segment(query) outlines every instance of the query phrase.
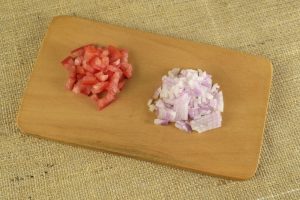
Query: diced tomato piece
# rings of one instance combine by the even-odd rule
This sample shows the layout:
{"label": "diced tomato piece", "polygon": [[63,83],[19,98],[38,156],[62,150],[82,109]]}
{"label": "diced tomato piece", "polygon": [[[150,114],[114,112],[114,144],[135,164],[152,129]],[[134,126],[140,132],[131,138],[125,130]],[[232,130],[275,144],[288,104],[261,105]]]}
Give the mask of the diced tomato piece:
{"label": "diced tomato piece", "polygon": [[87,51],[88,53],[95,52],[93,53],[98,52],[98,49],[95,45],[91,44],[90,45],[86,45],[83,47],[86,54]]}
{"label": "diced tomato piece", "polygon": [[122,75],[122,72],[115,72],[111,78],[109,85],[107,88],[107,90],[115,94],[117,94],[119,91],[119,86],[118,88],[119,81]]}
{"label": "diced tomato piece", "polygon": [[108,70],[104,73],[108,75],[108,79],[110,79],[114,73],[115,72],[109,71]]}
{"label": "diced tomato piece", "polygon": [[91,92],[91,85],[89,85],[83,84],[83,83],[82,79],[78,81],[74,86],[72,90],[75,94],[77,94],[81,93],[87,95],[89,95]]}
{"label": "diced tomato piece", "polygon": [[72,71],[69,71],[69,77],[72,78],[76,78],[77,74],[76,75],[76,70]]}
{"label": "diced tomato piece", "polygon": [[74,65],[74,61],[72,57],[70,56],[66,57],[63,61],[61,61],[62,64],[66,69]]}
{"label": "diced tomato piece", "polygon": [[105,97],[104,95],[104,97],[99,99],[97,103],[98,103],[98,109],[101,110],[111,103],[111,102],[115,100],[115,94],[111,93],[107,93]]}
{"label": "diced tomato piece", "polygon": [[77,74],[76,76],[77,80],[78,80],[84,77],[84,75],[82,74]]}
{"label": "diced tomato piece", "polygon": [[88,61],[95,56],[100,56],[98,48],[97,48],[93,45],[88,45],[90,46],[85,46],[84,49],[84,59]]}
{"label": "diced tomato piece", "polygon": [[130,68],[127,69],[124,73],[125,77],[130,78],[132,77],[132,68],[130,64]]}
{"label": "diced tomato piece", "polygon": [[71,56],[74,58],[81,56],[85,55],[84,54],[84,50],[83,47],[79,47],[81,48],[76,49],[71,52]]}
{"label": "diced tomato piece", "polygon": [[76,57],[74,61],[74,65],[79,66],[81,65],[83,60],[83,56],[80,56]]}
{"label": "diced tomato piece", "polygon": [[112,77],[111,82],[118,83],[120,80],[123,74],[121,70],[117,71],[116,71]]}
{"label": "diced tomato piece", "polygon": [[116,47],[112,46],[108,46],[109,56],[111,64],[112,63],[116,61],[117,60],[122,58],[122,54],[121,53]]}
{"label": "diced tomato piece", "polygon": [[128,63],[128,51],[124,49],[120,50],[122,56],[121,59],[121,63]]}
{"label": "diced tomato piece", "polygon": [[110,54],[109,53],[108,49],[105,49],[103,50],[101,55],[103,56],[101,57],[106,57]]}
{"label": "diced tomato piece", "polygon": [[83,56],[84,54],[84,50],[85,52],[84,48],[88,46],[91,46],[93,44],[87,44],[89,45],[82,46],[78,48],[71,51],[71,56],[74,58],[79,56]]}
{"label": "diced tomato piece", "polygon": [[77,82],[74,86],[72,90],[72,92],[76,93],[74,94],[79,94],[81,92],[82,88],[81,83],[79,82]]}
{"label": "diced tomato piece", "polygon": [[116,94],[120,92],[118,85],[119,84],[111,84],[108,86],[108,90],[112,93]]}
{"label": "diced tomato piece", "polygon": [[69,77],[66,83],[66,89],[71,90],[72,90],[76,81],[76,78],[74,78],[70,77],[70,79]]}
{"label": "diced tomato piece", "polygon": [[89,96],[91,92],[92,87],[90,86],[85,86],[87,87],[83,87],[81,91],[81,93]]}
{"label": "diced tomato piece", "polygon": [[123,80],[118,83],[118,88],[120,91],[124,88],[126,81],[127,80]]}
{"label": "diced tomato piece", "polygon": [[122,67],[120,67],[124,74],[126,78],[130,78],[132,75],[132,65],[127,63],[124,63],[120,66]]}
{"label": "diced tomato piece", "polygon": [[96,83],[96,84],[92,86],[91,91],[93,94],[98,94],[105,90],[109,84],[108,82],[100,82]]}
{"label": "diced tomato piece", "polygon": [[120,59],[118,59],[111,64],[117,67],[120,65]]}
{"label": "diced tomato piece", "polygon": [[84,75],[85,73],[85,71],[83,67],[81,66],[77,66],[76,69],[76,73],[79,74]]}
{"label": "diced tomato piece", "polygon": [[84,62],[82,66],[86,71],[93,73],[95,72],[95,69],[91,66],[88,64]]}
{"label": "diced tomato piece", "polygon": [[101,47],[97,47],[99,57],[101,57],[103,50],[103,48]]}
{"label": "diced tomato piece", "polygon": [[90,46],[92,44],[89,44],[78,48],[71,51],[71,56],[74,58],[79,56],[83,56],[85,51],[85,49],[83,49],[87,46]]}
{"label": "diced tomato piece", "polygon": [[108,79],[108,75],[103,74],[103,72],[99,72],[95,74],[95,76],[98,80],[102,82],[107,80]]}
{"label": "diced tomato piece", "polygon": [[109,71],[116,72],[120,70],[116,67],[112,65],[108,65],[107,70]]}
{"label": "diced tomato piece", "polygon": [[107,65],[105,66],[109,65],[109,57],[105,57],[107,56],[103,57],[102,56],[102,61],[103,65]]}
{"label": "diced tomato piece", "polygon": [[90,66],[91,65],[94,69],[99,70],[103,70],[103,67],[101,59],[97,56],[92,57],[94,58],[90,58],[92,59],[88,62]]}
{"label": "diced tomato piece", "polygon": [[86,72],[86,74],[84,75],[89,76],[94,76],[94,74],[90,72]]}
{"label": "diced tomato piece", "polygon": [[122,72],[122,75],[119,80],[119,82],[123,81],[125,78],[125,77]]}
{"label": "diced tomato piece", "polygon": [[126,71],[127,67],[128,69],[128,64],[127,63],[123,63],[120,65],[120,70],[121,68],[122,72]]}
{"label": "diced tomato piece", "polygon": [[66,68],[69,73],[71,73],[76,72],[76,68],[73,64],[73,66],[71,66],[67,68]]}
{"label": "diced tomato piece", "polygon": [[84,76],[82,79],[82,84],[85,85],[93,85],[97,83],[98,81],[95,76]]}

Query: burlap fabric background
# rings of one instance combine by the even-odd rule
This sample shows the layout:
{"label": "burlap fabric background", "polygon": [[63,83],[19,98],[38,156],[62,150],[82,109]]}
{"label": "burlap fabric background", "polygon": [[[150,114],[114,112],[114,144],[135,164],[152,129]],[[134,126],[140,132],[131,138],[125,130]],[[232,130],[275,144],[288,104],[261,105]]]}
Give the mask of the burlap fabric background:
{"label": "burlap fabric background", "polygon": [[[300,1],[279,1],[275,0],[263,1],[258,0],[247,2],[242,0],[232,1],[227,0],[179,1],[106,1],[86,0],[61,1],[27,0],[21,1],[0,0],[0,87],[1,91],[0,138],[0,199],[169,199],[300,199],[300,101]],[[114,155],[69,146],[21,135],[15,124],[16,112],[43,37],[52,18],[57,15],[74,15],[151,32],[212,44],[267,56],[274,63],[274,75],[263,147],[259,167],[255,177],[250,180],[242,182],[226,180]]]}

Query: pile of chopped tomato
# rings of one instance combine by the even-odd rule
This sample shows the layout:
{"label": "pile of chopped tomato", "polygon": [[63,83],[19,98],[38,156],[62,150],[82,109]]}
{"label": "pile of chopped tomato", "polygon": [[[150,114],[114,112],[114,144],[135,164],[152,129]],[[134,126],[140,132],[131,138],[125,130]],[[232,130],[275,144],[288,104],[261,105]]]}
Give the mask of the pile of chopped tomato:
{"label": "pile of chopped tomato", "polygon": [[71,51],[70,55],[63,60],[62,63],[69,73],[69,76],[65,87],[77,94],[81,93],[88,96],[97,103],[99,110],[101,110],[115,100],[116,96],[124,86],[127,79],[131,78],[132,74],[132,65],[128,63],[128,52],[123,49],[119,49],[113,46],[103,47],[98,47],[95,45],[87,45]]}

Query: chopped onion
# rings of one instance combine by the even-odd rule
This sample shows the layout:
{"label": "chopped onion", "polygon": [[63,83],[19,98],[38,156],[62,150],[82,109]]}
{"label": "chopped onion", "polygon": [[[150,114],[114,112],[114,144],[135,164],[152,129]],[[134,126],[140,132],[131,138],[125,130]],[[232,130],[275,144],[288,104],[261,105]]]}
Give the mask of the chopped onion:
{"label": "chopped onion", "polygon": [[216,128],[221,127],[222,118],[221,113],[224,109],[223,94],[219,89],[220,87],[217,83],[213,84],[212,81],[212,76],[201,70],[185,69],[181,70],[178,68],[174,68],[167,73],[169,74],[162,77],[162,86],[155,91],[153,98],[148,101],[148,107],[151,112],[155,111],[157,115],[157,119],[154,120],[154,124],[159,125],[166,125],[171,122],[175,122],[175,127],[185,131],[190,132],[193,130],[201,133]]}

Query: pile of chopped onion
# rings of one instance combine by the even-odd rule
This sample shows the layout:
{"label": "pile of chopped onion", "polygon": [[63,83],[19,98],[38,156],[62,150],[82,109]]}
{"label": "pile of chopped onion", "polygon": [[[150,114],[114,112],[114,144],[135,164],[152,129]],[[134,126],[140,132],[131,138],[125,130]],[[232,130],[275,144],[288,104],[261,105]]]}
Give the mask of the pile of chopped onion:
{"label": "pile of chopped onion", "polygon": [[152,112],[156,111],[157,117],[154,121],[154,124],[159,125],[166,125],[172,122],[175,122],[175,126],[180,129],[189,132],[194,130],[200,133],[216,128],[221,127],[222,118],[221,113],[224,109],[223,96],[222,91],[219,91],[220,86],[216,83],[212,85],[212,76],[200,70],[185,69],[181,70],[178,68],[174,68],[167,73],[169,74],[162,77],[162,86],[157,89],[153,96],[153,98],[148,101],[149,110]]}

